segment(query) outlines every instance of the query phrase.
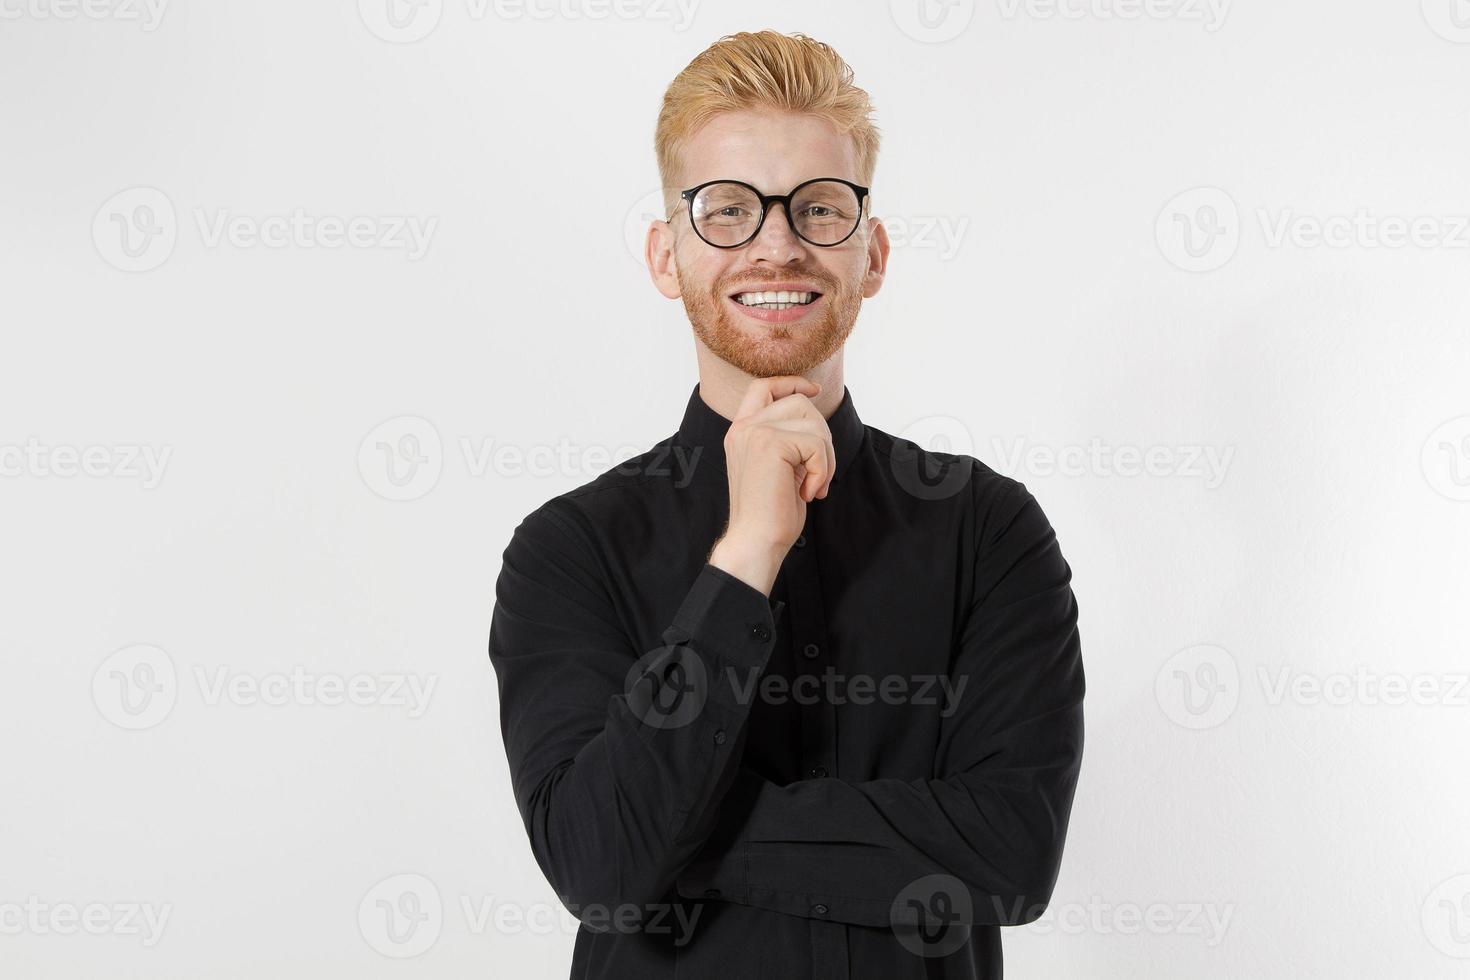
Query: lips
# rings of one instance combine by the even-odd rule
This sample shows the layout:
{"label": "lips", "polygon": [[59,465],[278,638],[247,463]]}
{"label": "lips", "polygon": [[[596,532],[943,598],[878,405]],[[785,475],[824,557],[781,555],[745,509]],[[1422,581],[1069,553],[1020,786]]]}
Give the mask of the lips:
{"label": "lips", "polygon": [[[765,308],[758,306],[747,306],[736,299],[737,293],[727,297],[727,301],[734,310],[749,318],[766,323],[783,323],[800,320],[809,316],[823,304],[826,296],[818,291],[810,303],[802,304],[794,304],[781,308]],[[740,290],[747,293],[752,290]]]}

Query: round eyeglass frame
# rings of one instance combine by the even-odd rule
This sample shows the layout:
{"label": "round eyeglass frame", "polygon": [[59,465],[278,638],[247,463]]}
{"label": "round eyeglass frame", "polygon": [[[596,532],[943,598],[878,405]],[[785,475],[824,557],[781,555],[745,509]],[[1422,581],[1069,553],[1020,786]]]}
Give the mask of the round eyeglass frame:
{"label": "round eyeglass frame", "polygon": [[[766,195],[750,184],[739,180],[722,178],[708,181],[682,191],[679,196],[687,205],[686,211],[690,214],[690,225],[701,240],[713,248],[730,249],[743,247],[758,236],[771,210],[771,203],[781,203],[790,228],[800,239],[818,247],[834,247],[847,241],[861,224],[863,208],[868,197],[870,188],[839,177],[819,177],[803,181],[785,195]],[[760,218],[752,233],[743,241],[728,245],[722,245],[709,241],[700,231],[692,215],[692,206],[695,196],[706,187],[720,183],[735,184],[751,191],[759,199],[762,209]],[[831,243],[817,242],[800,233],[790,215],[790,203],[800,190],[809,185],[822,182],[838,182],[854,190],[858,199],[858,218],[849,232],[839,241]]]}

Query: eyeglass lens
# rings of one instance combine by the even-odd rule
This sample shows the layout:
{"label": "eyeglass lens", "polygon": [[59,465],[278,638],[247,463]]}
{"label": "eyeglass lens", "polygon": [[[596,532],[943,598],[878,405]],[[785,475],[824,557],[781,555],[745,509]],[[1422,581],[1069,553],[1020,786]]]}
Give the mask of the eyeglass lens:
{"label": "eyeglass lens", "polygon": [[[702,188],[692,201],[691,214],[695,228],[706,241],[717,246],[732,246],[744,243],[754,235],[761,218],[761,203],[758,196],[749,188],[733,182],[717,182]],[[834,245],[850,235],[858,223],[860,206],[858,195],[851,187],[836,181],[817,181],[802,187],[791,201],[788,217],[799,235],[817,245]]]}

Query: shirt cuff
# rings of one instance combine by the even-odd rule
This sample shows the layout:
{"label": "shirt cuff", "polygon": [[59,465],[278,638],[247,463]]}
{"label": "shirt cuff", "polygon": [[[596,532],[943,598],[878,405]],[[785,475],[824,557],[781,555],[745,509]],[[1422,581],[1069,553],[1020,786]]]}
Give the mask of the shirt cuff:
{"label": "shirt cuff", "polygon": [[750,584],[706,562],[676,613],[663,638],[669,645],[686,645],[701,653],[714,653],[730,664],[744,668],[763,666],[774,646],[777,620],[784,609],[784,602],[771,599]]}
{"label": "shirt cuff", "polygon": [[744,844],[737,844],[729,848],[712,853],[707,849],[704,855],[690,862],[676,880],[676,889],[682,898],[719,900],[736,903],[745,903],[749,898]]}

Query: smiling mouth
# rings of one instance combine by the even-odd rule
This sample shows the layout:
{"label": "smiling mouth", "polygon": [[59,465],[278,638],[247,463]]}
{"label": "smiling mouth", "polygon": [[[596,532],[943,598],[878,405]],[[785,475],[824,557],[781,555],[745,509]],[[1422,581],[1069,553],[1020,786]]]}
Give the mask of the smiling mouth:
{"label": "smiling mouth", "polygon": [[809,306],[824,294],[816,291],[764,290],[750,290],[732,294],[730,298],[737,303],[748,308],[776,311],[802,306]]}

